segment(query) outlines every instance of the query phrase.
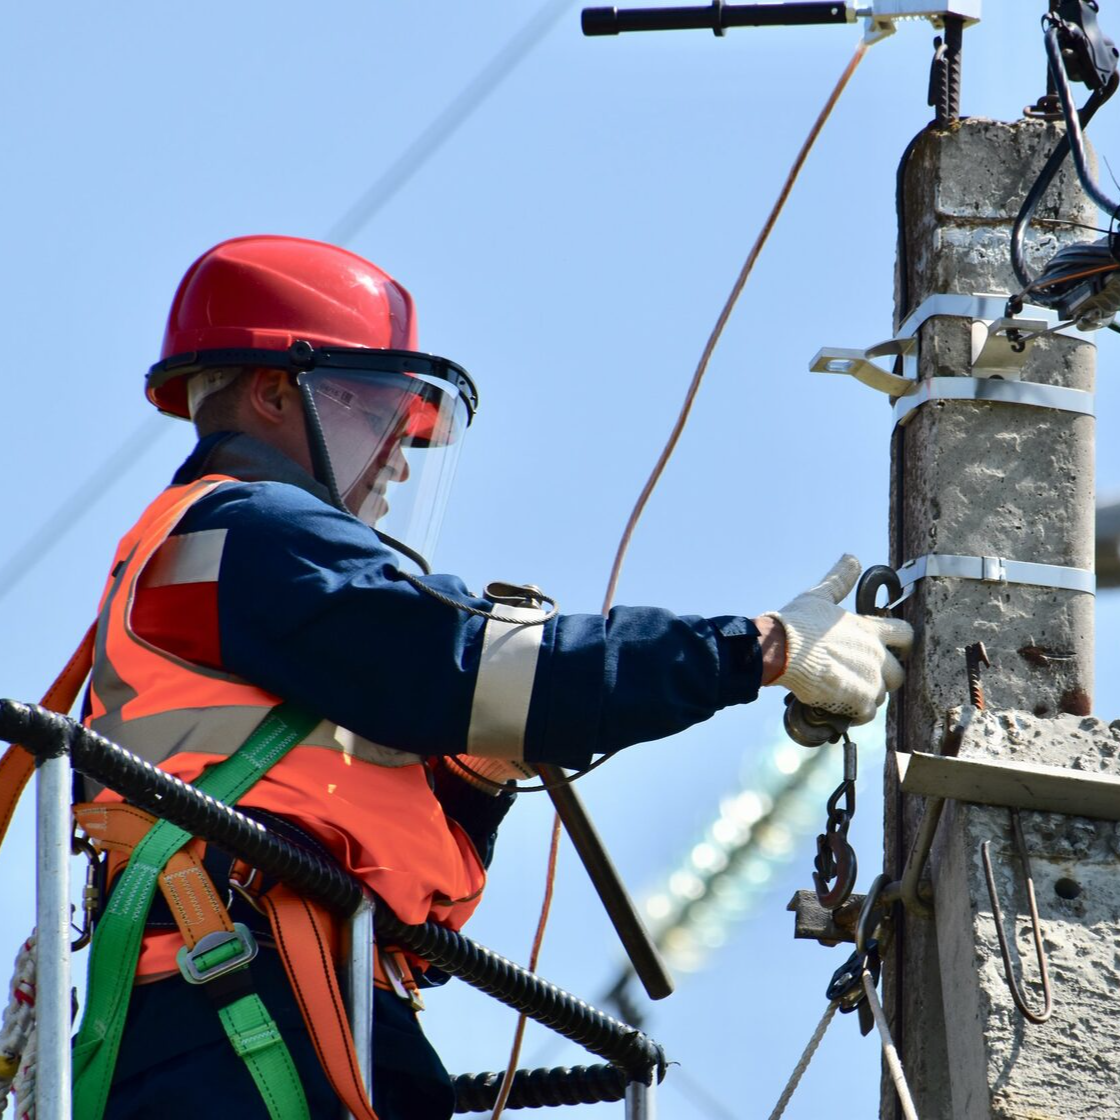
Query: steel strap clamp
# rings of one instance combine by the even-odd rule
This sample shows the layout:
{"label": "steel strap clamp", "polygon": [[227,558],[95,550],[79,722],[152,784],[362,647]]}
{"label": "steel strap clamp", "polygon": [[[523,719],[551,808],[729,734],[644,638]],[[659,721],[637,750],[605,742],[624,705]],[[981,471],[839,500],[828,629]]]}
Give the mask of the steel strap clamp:
{"label": "steel strap clamp", "polygon": [[181,973],[188,983],[200,985],[232,971],[248,963],[256,957],[258,950],[256,939],[244,924],[235,921],[232,932],[221,930],[206,935],[200,939],[193,949],[183,946],[178,952],[176,960]]}
{"label": "steel strap clamp", "polygon": [[894,405],[894,419],[896,425],[907,423],[914,411],[922,405],[935,400],[956,400],[1015,404],[1095,416],[1095,395],[1091,392],[1060,386],[1031,382],[1003,380],[992,377],[983,378],[951,377],[929,378],[910,384],[904,395],[897,398]]}
{"label": "steel strap clamp", "polygon": [[[914,394],[913,403],[896,405],[896,423],[917,406],[931,399],[987,399],[1093,414],[1092,394],[1061,387],[1019,382],[1029,343],[1042,334],[1062,333],[1086,342],[1083,332],[1074,333],[1053,309],[1025,304],[1022,317],[1006,316],[1007,295],[937,293],[926,298],[902,323],[895,337],[863,350],[828,347],[820,349],[809,365],[812,372],[847,374],[876,390],[902,399]],[[936,391],[926,388],[930,379],[918,381],[918,334],[923,324],[935,316],[971,319],[971,366],[976,378],[933,378],[933,382],[961,382],[958,390],[939,384]],[[892,356],[901,360],[902,373],[895,373],[880,366],[872,359]],[[997,390],[977,381],[1003,386]]]}
{"label": "steel strap clamp", "polygon": [[1094,594],[1096,590],[1096,578],[1093,570],[1055,565],[1009,560],[996,556],[964,556],[945,554],[930,554],[906,562],[897,570],[904,592],[900,602],[911,595],[914,584],[924,578],[952,578],[995,583],[1014,583]]}

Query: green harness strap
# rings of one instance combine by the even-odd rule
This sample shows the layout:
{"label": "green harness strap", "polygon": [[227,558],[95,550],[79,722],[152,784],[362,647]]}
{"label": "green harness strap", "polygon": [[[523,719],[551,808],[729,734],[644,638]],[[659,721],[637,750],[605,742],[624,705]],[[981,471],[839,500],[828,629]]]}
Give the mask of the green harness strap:
{"label": "green harness strap", "polygon": [[[172,855],[191,839],[191,834],[166,821],[158,821],[136,846],[94,934],[89,965],[87,998],[82,1023],[73,1048],[74,1120],[101,1120],[111,1085],[147,917],[158,883],[158,876]],[[289,1052],[265,1006],[257,995],[249,991],[220,1009],[219,1016],[236,1052],[242,1057],[261,1092],[272,1120],[310,1120],[305,1096]],[[319,722],[319,718],[285,702],[272,709],[240,748],[226,760],[207,769],[194,784],[196,788],[227,804],[234,804]]]}

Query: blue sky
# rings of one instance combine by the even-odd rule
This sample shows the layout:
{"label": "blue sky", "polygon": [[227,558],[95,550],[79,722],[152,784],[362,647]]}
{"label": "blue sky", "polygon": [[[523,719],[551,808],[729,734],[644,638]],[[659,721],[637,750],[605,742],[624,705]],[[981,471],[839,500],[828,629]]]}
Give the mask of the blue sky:
{"label": "blue sky", "polygon": [[[570,611],[598,611],[619,532],[673,420],[707,334],[804,135],[859,39],[857,27],[582,38],[572,3],[540,43],[348,244],[398,277],[417,299],[422,348],[459,360],[478,382],[482,405],[464,452],[436,563],[478,587],[495,578],[538,583]],[[5,334],[24,356],[0,383],[5,496],[0,565],[14,555],[91,473],[150,420],[141,376],[157,355],[170,297],[187,264],[219,239],[258,231],[324,237],[544,4],[508,1],[199,3],[21,6],[4,10],[5,197],[0,298]],[[890,335],[895,231],[893,175],[903,147],[924,124],[931,27],[911,22],[869,52],[820,140],[726,332],[677,453],[636,534],[616,598],[698,614],[756,613],[782,605],[848,550],[872,564],[887,560],[888,402],[853,382],[806,372],[819,346],[868,346]],[[811,881],[812,836],[803,836],[761,905],[671,1000],[650,1009],[648,1029],[733,1116],[767,1115],[824,1006],[823,988],[844,952],[793,941],[786,900]],[[781,695],[774,692],[672,740],[632,749],[580,785],[627,883],[640,895],[681,859],[760,752],[780,744]],[[53,677],[92,616],[114,543],[191,447],[189,428],[168,420],[89,506],[77,511],[3,598],[2,695],[34,699]],[[1011,120],[1045,88],[1039,1],[986,0],[984,22],[965,35],[963,113]],[[520,801],[493,866],[491,890],[470,932],[508,957],[526,957],[541,890],[550,809],[540,795]],[[568,849],[540,970],[567,989],[594,1000],[617,966],[618,949]],[[455,1073],[503,1066],[514,1017],[459,985],[431,996],[424,1023]],[[787,1116],[814,1116],[842,1090],[852,1116],[873,1116],[878,1092],[878,1049],[847,1017],[835,1023]],[[0,963],[31,928],[31,838],[26,807],[5,850],[7,902],[0,917]],[[1098,480],[1101,491],[1120,491],[1120,406],[1115,335],[1100,339]],[[1100,596],[1096,712],[1118,716],[1117,597]],[[855,835],[867,887],[880,853],[878,774],[865,767]],[[683,1120],[719,1115],[667,1083],[662,1113]],[[1104,158],[1120,150],[1116,110],[1105,108],[1090,131]],[[524,1057],[549,1063],[581,1060],[533,1031]],[[621,1106],[601,1106],[576,1115],[621,1115]]]}

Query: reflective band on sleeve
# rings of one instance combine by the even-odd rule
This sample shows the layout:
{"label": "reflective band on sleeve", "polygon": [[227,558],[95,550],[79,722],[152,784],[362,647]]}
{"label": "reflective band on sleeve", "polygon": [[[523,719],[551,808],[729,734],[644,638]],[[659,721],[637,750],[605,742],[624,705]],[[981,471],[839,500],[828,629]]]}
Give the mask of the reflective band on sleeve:
{"label": "reflective band on sleeve", "polygon": [[228,530],[223,528],[195,532],[169,537],[160,547],[150,562],[141,584],[146,587],[156,587],[217,581],[226,537]]}
{"label": "reflective band on sleeve", "polygon": [[[523,757],[524,738],[533,686],[544,629],[542,625],[523,626],[491,620],[486,625],[482,654],[473,700],[466,752],[473,755],[519,759]],[[502,605],[502,614],[519,618],[539,619],[542,612],[535,609]]]}

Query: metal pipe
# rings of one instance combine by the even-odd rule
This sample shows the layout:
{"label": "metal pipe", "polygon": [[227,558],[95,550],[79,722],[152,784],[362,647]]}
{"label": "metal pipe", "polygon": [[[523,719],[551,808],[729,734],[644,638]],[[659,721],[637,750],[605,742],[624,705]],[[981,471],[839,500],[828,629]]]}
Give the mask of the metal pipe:
{"label": "metal pipe", "polygon": [[934,910],[928,898],[923,897],[921,889],[921,876],[928,859],[934,837],[944,809],[945,798],[929,797],[926,801],[924,813],[906,863],[901,883],[900,897],[908,911],[928,919],[934,917]]}
{"label": "metal pipe", "polygon": [[655,1082],[646,1083],[640,1080],[632,1080],[627,1083],[625,1101],[625,1114],[626,1120],[656,1120],[656,1099]]}
{"label": "metal pipe", "polygon": [[[346,969],[347,1009],[360,1077],[365,1089],[366,1099],[371,1101],[372,1083],[372,1053],[374,1018],[374,902],[368,898],[363,899],[346,923],[346,942],[343,949],[347,959]],[[351,1120],[357,1120],[344,1108],[343,1116]]]}
{"label": "metal pipe", "polygon": [[71,1003],[70,961],[71,913],[69,882],[69,861],[71,842],[69,756],[61,754],[39,761],[36,784],[37,825],[36,836],[36,1018],[37,1026],[36,1095],[37,1115],[57,1120],[68,1120],[71,1115],[71,1068],[70,1059]]}
{"label": "metal pipe", "polygon": [[725,29],[732,27],[801,26],[816,24],[840,24],[854,22],[857,14],[853,5],[831,0],[773,4],[727,4],[717,0],[709,5],[690,7],[619,9],[611,7],[586,8],[581,15],[581,25],[584,36],[615,35],[626,32],[660,30],[708,29],[721,36]]}

